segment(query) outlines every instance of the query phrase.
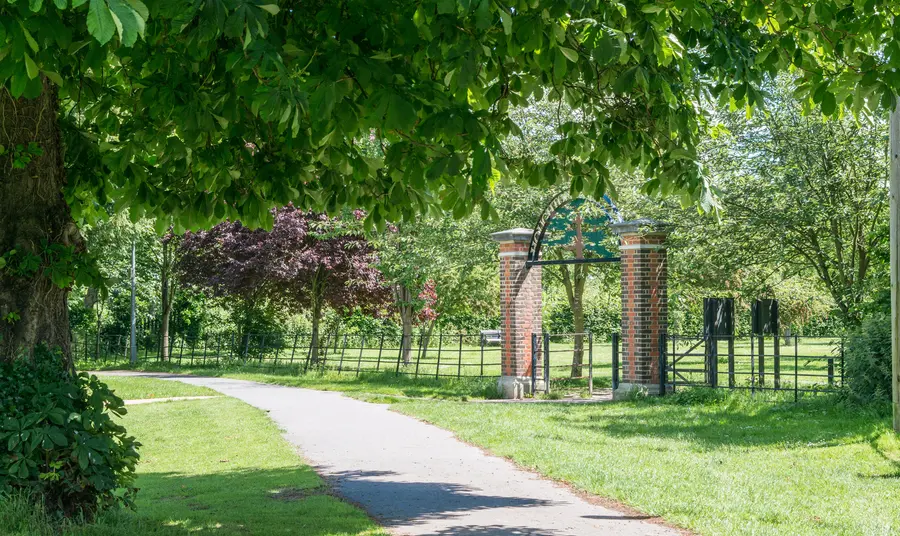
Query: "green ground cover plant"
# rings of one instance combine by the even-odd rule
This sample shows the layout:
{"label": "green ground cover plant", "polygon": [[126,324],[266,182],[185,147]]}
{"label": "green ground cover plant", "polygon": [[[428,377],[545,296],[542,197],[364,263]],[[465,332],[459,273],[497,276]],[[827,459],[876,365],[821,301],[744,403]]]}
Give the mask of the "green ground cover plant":
{"label": "green ground cover plant", "polygon": [[16,494],[40,497],[44,507],[55,516],[92,518],[99,512],[112,507],[131,504],[134,493],[134,471],[138,458],[137,443],[116,418],[126,414],[123,401],[94,376],[84,374],[72,375],[58,354],[42,346],[34,349],[31,358],[0,362],[0,490],[0,494]]}
{"label": "green ground cover plant", "polygon": [[455,432],[459,437],[552,478],[566,481],[585,491],[622,502],[641,511],[704,535],[748,534],[832,535],[837,534],[900,534],[900,438],[891,431],[888,406],[854,406],[834,397],[818,396],[796,405],[770,396],[765,402],[745,394],[691,389],[672,397],[586,405],[560,404],[504,404],[440,401],[398,401],[392,408]]}
{"label": "green ground cover plant", "polygon": [[139,489],[136,512],[121,510],[101,515],[94,524],[71,522],[62,525],[54,524],[38,509],[16,496],[0,498],[0,533],[12,536],[109,536],[126,534],[134,536],[185,536],[189,534],[241,535],[378,536],[387,534],[360,510],[334,497],[315,472],[299,458],[265,414],[237,400],[223,398],[134,406],[124,420],[130,431],[140,438],[143,444],[136,485]]}

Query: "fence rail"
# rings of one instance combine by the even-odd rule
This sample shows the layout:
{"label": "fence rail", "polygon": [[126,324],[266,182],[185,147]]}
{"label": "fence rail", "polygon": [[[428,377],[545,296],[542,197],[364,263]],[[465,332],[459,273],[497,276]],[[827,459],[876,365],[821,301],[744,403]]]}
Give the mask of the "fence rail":
{"label": "fence rail", "polygon": [[[181,366],[207,366],[236,365],[261,368],[298,367],[303,371],[316,369],[352,373],[389,371],[404,375],[441,378],[470,376],[498,377],[501,369],[500,346],[481,334],[439,333],[430,335],[424,332],[405,337],[387,333],[375,335],[324,333],[315,342],[309,333],[264,333],[241,335],[230,333],[199,337],[175,336],[170,339],[168,357],[164,359],[160,337],[138,337],[138,362],[164,362]],[[130,340],[127,334],[76,334],[73,342],[74,358],[82,363],[107,365],[126,364],[130,361]]]}
{"label": "fence rail", "polygon": [[[141,333],[137,339],[137,359],[140,364],[166,362],[173,366],[201,367],[236,366],[265,370],[292,368],[302,372],[317,370],[359,375],[368,372],[388,372],[416,378],[497,378],[502,374],[501,346],[496,333],[432,333],[421,331],[405,338],[393,333],[369,334],[326,332],[314,343],[309,333],[270,332],[242,335],[231,332],[196,337],[180,335],[169,338],[169,359],[163,359],[161,341],[157,333]],[[609,387],[611,344],[588,333],[537,335],[539,347],[549,350],[540,357],[540,376],[561,387],[578,388]],[[76,333],[73,342],[74,358],[83,366],[104,366],[125,365],[130,362],[130,337],[126,333]]]}
{"label": "fence rail", "polygon": [[766,336],[738,337],[717,336],[697,337],[664,334],[660,336],[659,346],[660,360],[659,364],[661,389],[675,391],[678,387],[691,386],[757,391],[781,391],[792,392],[796,400],[801,393],[837,391],[844,386],[844,340],[840,337]]}

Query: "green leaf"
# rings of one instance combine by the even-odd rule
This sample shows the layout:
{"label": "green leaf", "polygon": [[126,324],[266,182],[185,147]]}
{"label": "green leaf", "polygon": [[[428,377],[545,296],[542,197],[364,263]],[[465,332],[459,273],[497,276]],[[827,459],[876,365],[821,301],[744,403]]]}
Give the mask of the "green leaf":
{"label": "green leaf", "polygon": [[123,0],[107,0],[115,24],[121,40],[124,46],[132,46],[136,41],[139,36],[143,36],[145,27],[145,21],[130,4]]}
{"label": "green leaf", "polygon": [[259,8],[264,10],[266,11],[272,15],[276,15],[280,12],[280,8],[277,5],[273,4],[265,4],[267,5],[262,5],[258,6]]}
{"label": "green leaf", "polygon": [[385,123],[385,128],[392,130],[409,130],[414,126],[417,120],[416,110],[411,104],[402,97],[398,95],[394,95],[391,99],[387,112]]}
{"label": "green leaf", "polygon": [[480,177],[488,175],[491,169],[491,163],[489,155],[485,147],[479,145],[474,148],[473,153],[472,175],[475,177]]}
{"label": "green leaf", "polygon": [[137,14],[142,20],[146,22],[149,18],[149,11],[146,5],[140,0],[126,0],[130,6]]}
{"label": "green leaf", "polygon": [[490,8],[491,0],[481,0],[475,12],[476,28],[480,30],[485,30],[491,26],[492,20]]}
{"label": "green leaf", "polygon": [[13,97],[17,98],[21,97],[24,93],[28,80],[27,76],[20,74],[16,74],[11,77],[10,86],[10,91]]}
{"label": "green leaf", "polygon": [[39,73],[38,67],[30,56],[26,53],[24,56],[24,61],[26,69],[27,74],[30,79],[33,79],[37,77]]}
{"label": "green leaf", "polygon": [[821,110],[824,115],[829,116],[833,115],[836,109],[836,100],[835,96],[832,92],[828,91],[824,94],[821,104]]}
{"label": "green leaf", "polygon": [[111,11],[105,0],[90,0],[87,22],[88,31],[100,44],[104,45],[111,40],[116,31],[116,25]]}
{"label": "green leaf", "polygon": [[39,52],[39,47],[36,41],[33,37],[31,33],[23,26],[20,20],[20,27],[22,30],[27,43],[34,53]]}
{"label": "green leaf", "polygon": [[37,12],[41,9],[43,4],[43,0],[29,0],[29,9],[33,12]]}
{"label": "green leaf", "polygon": [[57,8],[62,10],[66,8],[68,4],[68,0],[54,0],[54,3]]}
{"label": "green leaf", "polygon": [[565,57],[565,58],[574,63],[578,62],[578,53],[574,50],[570,48],[564,47],[560,47],[559,49]]}
{"label": "green leaf", "polygon": [[501,20],[504,30],[504,32],[507,36],[512,35],[512,18],[509,12],[501,8],[500,13]]}
{"label": "green leaf", "polygon": [[48,71],[44,70],[43,73],[47,78],[59,86],[63,86],[63,80],[61,76],[57,73],[52,71]]}

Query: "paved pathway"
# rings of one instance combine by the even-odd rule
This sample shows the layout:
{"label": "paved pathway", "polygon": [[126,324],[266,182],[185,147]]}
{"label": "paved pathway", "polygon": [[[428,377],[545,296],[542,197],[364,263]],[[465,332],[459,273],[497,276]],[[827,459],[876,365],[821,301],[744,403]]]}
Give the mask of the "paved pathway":
{"label": "paved pathway", "polygon": [[509,461],[488,455],[477,448],[460,442],[450,432],[391,411],[384,405],[368,403],[345,397],[339,393],[284,387],[231,379],[125,372],[176,380],[208,387],[264,410],[285,432],[285,436],[334,487],[337,494],[361,506],[393,533],[400,535],[436,535],[477,536],[500,535],[558,536],[616,535],[676,535],[679,531],[646,521],[643,517],[626,514],[587,502],[564,487],[518,468]]}

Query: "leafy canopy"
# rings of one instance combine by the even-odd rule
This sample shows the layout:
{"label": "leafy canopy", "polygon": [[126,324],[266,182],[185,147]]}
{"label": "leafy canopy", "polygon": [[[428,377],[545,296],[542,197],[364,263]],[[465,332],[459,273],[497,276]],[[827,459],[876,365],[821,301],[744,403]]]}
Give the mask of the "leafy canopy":
{"label": "leafy canopy", "polygon": [[[484,217],[493,214],[485,195],[503,175],[539,186],[569,183],[572,191],[598,196],[610,189],[610,168],[640,168],[648,178],[647,192],[678,193],[708,201],[695,147],[704,126],[702,102],[710,96],[735,108],[762,104],[760,84],[770,74],[793,69],[801,76],[797,94],[829,116],[889,104],[900,85],[900,44],[895,38],[893,3],[887,0],[661,0],[315,0],[289,3],[276,0],[8,0],[0,6],[0,83],[16,96],[38,96],[43,76],[59,85],[69,173],[67,197],[76,218],[90,218],[94,200],[130,206],[132,217],[155,216],[160,227],[201,228],[230,217],[251,226],[273,224],[270,208],[291,203],[305,209],[365,208],[371,225],[441,208],[461,218],[479,207]],[[510,109],[544,98],[565,103],[588,121],[562,121],[551,162],[526,163],[509,170],[501,142],[519,131],[508,115]]]}

